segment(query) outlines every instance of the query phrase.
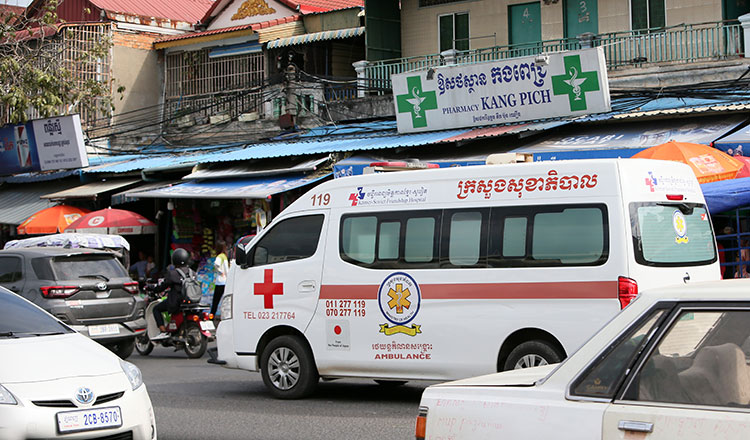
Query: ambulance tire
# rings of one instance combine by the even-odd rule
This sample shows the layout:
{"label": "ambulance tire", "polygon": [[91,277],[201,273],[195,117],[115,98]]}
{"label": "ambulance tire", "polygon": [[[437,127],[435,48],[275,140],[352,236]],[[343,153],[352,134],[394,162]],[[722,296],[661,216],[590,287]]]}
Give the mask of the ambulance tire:
{"label": "ambulance tire", "polygon": [[513,349],[509,354],[504,365],[503,371],[515,369],[525,368],[562,362],[563,356],[557,349],[547,342],[540,340],[532,340],[520,344]]}
{"label": "ambulance tire", "polygon": [[273,397],[280,399],[299,399],[309,396],[314,390],[318,382],[319,377],[310,348],[299,337],[288,335],[283,335],[272,340],[266,347],[261,356],[261,371],[263,382]]}

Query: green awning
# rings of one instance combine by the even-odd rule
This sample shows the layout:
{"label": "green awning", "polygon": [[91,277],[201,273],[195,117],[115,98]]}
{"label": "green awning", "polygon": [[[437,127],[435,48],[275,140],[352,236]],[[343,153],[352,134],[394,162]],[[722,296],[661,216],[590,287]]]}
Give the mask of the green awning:
{"label": "green awning", "polygon": [[267,43],[267,48],[270,49],[295,45],[303,44],[320,41],[351,38],[363,35],[365,32],[365,26],[359,27],[311,33],[290,37],[273,40]]}

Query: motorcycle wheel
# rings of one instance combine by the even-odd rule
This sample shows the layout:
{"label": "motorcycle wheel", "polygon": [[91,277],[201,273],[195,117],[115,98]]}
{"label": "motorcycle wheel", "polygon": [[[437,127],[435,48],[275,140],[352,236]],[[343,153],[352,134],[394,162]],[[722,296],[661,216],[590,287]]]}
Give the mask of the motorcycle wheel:
{"label": "motorcycle wheel", "polygon": [[188,357],[189,358],[198,358],[202,357],[207,349],[208,344],[208,340],[202,333],[198,324],[188,324],[184,333],[185,343],[184,350]]}
{"label": "motorcycle wheel", "polygon": [[154,345],[149,339],[146,333],[143,334],[135,338],[135,348],[138,353],[144,356],[148,355],[153,351]]}

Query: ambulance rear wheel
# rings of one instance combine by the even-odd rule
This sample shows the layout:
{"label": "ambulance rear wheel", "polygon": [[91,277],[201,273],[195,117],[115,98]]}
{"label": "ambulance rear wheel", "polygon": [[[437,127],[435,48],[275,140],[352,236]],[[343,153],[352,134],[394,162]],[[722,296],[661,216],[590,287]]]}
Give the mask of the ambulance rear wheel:
{"label": "ambulance rear wheel", "polygon": [[504,365],[504,370],[508,370],[526,368],[540,366],[557,363],[563,360],[563,355],[554,347],[545,341],[539,340],[532,340],[520,344],[511,351]]}
{"label": "ambulance rear wheel", "polygon": [[319,377],[310,348],[296,336],[284,335],[273,339],[264,350],[261,357],[261,372],[264,383],[273,396],[280,399],[298,399],[310,395],[316,387]]}

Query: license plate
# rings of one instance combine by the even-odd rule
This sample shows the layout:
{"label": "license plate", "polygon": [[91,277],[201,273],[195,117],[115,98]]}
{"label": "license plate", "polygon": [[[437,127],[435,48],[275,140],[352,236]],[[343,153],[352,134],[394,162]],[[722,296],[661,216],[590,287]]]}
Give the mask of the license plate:
{"label": "license plate", "polygon": [[208,331],[215,330],[215,327],[213,321],[201,321],[200,324],[201,329],[204,331]]}
{"label": "license plate", "polygon": [[114,335],[119,334],[119,324],[105,324],[103,325],[93,325],[88,327],[88,331],[90,336],[95,336]]}
{"label": "license plate", "polygon": [[122,419],[120,407],[108,407],[104,408],[61,412],[57,413],[58,432],[63,433],[78,432],[118,427],[122,426]]}

